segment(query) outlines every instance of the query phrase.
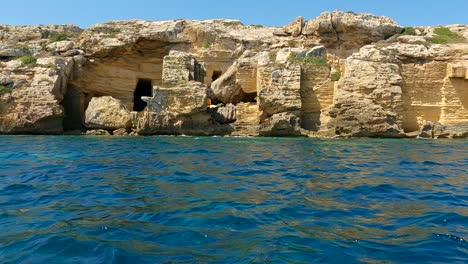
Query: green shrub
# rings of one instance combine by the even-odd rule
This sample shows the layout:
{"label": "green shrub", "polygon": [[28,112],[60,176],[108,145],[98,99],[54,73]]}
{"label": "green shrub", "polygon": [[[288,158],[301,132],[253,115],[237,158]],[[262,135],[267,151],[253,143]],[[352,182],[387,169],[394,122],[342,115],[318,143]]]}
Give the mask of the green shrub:
{"label": "green shrub", "polygon": [[434,44],[440,44],[457,43],[464,42],[467,40],[462,36],[461,36],[447,28],[443,27],[439,27],[433,30],[435,35],[434,37],[430,39],[430,42]]}
{"label": "green shrub", "polygon": [[36,64],[37,60],[38,59],[31,55],[24,55],[26,56],[22,56],[19,58],[22,63],[22,64],[27,65],[31,65]]}
{"label": "green shrub", "polygon": [[335,72],[333,73],[332,73],[330,77],[331,81],[335,82],[340,80],[341,76],[341,73],[339,72]]}
{"label": "green shrub", "polygon": [[107,37],[111,37],[113,38],[117,36],[117,34],[121,32],[122,31],[118,28],[106,27],[96,27],[90,30],[93,32],[98,33],[102,33],[106,35]]}
{"label": "green shrub", "polygon": [[223,25],[227,27],[239,25],[242,25],[242,23],[238,21],[232,21],[228,22],[223,22]]}
{"label": "green shrub", "polygon": [[58,68],[56,64],[52,63],[47,63],[49,64],[44,65],[45,67],[50,69],[57,70],[58,70]]}
{"label": "green shrub", "polygon": [[68,34],[64,33],[51,33],[49,36],[50,43],[61,41],[69,40],[70,36]]}
{"label": "green shrub", "polygon": [[311,65],[323,66],[328,65],[328,61],[322,58],[316,57],[307,57],[307,56],[299,58],[297,57],[297,53],[295,52],[291,52],[291,54],[289,58],[289,61],[296,63],[302,64]]}
{"label": "green shrub", "polygon": [[257,25],[253,24],[249,26],[259,29],[257,28],[264,28],[264,26],[262,25]]}
{"label": "green shrub", "polygon": [[7,93],[9,93],[13,90],[11,88],[1,85],[0,86],[0,95]]}
{"label": "green shrub", "polygon": [[405,27],[401,33],[399,34],[402,35],[416,35],[416,29],[413,27]]}
{"label": "green shrub", "polygon": [[204,49],[209,49],[210,48],[212,44],[209,42],[205,41],[202,46],[203,46]]}

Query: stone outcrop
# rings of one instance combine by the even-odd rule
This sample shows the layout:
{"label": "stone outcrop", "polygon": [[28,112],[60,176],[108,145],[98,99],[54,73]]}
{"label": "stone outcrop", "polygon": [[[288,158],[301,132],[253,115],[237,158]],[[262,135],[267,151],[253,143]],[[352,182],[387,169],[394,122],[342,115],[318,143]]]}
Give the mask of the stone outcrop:
{"label": "stone outcrop", "polygon": [[297,37],[300,35],[301,35],[304,25],[304,21],[303,17],[299,17],[294,20],[294,21],[282,28],[275,31],[274,32],[273,34],[279,36],[290,36]]}
{"label": "stone outcrop", "polygon": [[339,92],[336,96],[336,102],[331,111],[331,116],[335,118],[334,125],[338,134],[348,136],[371,136],[394,137],[404,136],[404,134],[401,128],[401,117],[396,113],[402,111],[403,106],[402,95],[402,91],[403,79],[400,74],[400,70],[398,65],[378,49],[374,47],[364,47],[360,52],[350,57],[346,60],[345,67],[346,70],[342,80],[338,85]]}
{"label": "stone outcrop", "polygon": [[[97,24],[84,30],[71,25],[55,26],[0,26],[0,134],[41,134],[80,133],[99,135],[147,135],[162,134],[254,136],[401,137],[442,138],[467,138],[468,107],[468,25],[448,25],[441,30],[436,27],[403,28],[390,18],[349,12],[333,11],[307,21],[300,17],[282,28],[243,25],[240,21],[223,19],[199,21],[182,20],[166,21],[127,20]],[[440,32],[452,31],[452,40],[440,39]]]}
{"label": "stone outcrop", "polygon": [[136,114],[136,125],[137,131],[141,134],[204,134],[209,135],[213,132],[207,131],[211,128],[210,116],[207,112],[207,97],[208,91],[207,86],[201,83],[192,81],[179,86],[168,88],[157,87],[154,91],[154,96],[143,98],[148,104],[147,108],[144,113]]}
{"label": "stone outcrop", "polygon": [[104,96],[102,97],[95,97],[91,100],[85,113],[85,124],[86,128],[91,129],[95,129],[116,130],[120,128],[131,128],[132,122],[130,111],[118,100],[109,96]]}
{"label": "stone outcrop", "polygon": [[423,138],[433,139],[444,138],[468,138],[468,122],[463,123],[452,126],[447,125],[443,125],[439,122],[435,122],[427,121],[421,128],[419,132],[418,137]]}
{"label": "stone outcrop", "polygon": [[91,136],[109,136],[112,134],[108,131],[103,129],[98,129],[94,130],[90,130],[86,131],[86,133],[84,134]]}
{"label": "stone outcrop", "polygon": [[256,85],[256,62],[253,52],[247,51],[242,54],[223,75],[221,75],[218,79],[211,83],[211,95],[215,101],[219,101],[225,103],[232,103],[236,104],[248,98],[250,94],[254,93],[254,98],[257,92]]}
{"label": "stone outcrop", "polygon": [[301,66],[296,64],[292,64],[286,68],[274,70],[271,74],[271,81],[270,86],[262,87],[259,92],[259,107],[263,114],[264,117],[268,117],[279,113],[291,111],[300,111],[301,107],[300,83],[301,81]]}
{"label": "stone outcrop", "polygon": [[260,130],[259,134],[262,136],[276,136],[280,137],[289,136],[301,136],[301,129],[300,125],[301,123],[300,118],[298,114],[293,112],[283,112],[278,114],[274,114],[272,117],[262,124]]}
{"label": "stone outcrop", "polygon": [[390,37],[401,32],[403,28],[391,19],[386,17],[376,16],[369,14],[357,14],[350,12],[333,11],[335,12],[325,12],[318,17],[306,22],[303,29],[302,34],[309,36],[317,37],[321,43],[331,47],[339,45],[341,49],[355,49]]}
{"label": "stone outcrop", "polygon": [[58,134],[63,132],[63,128],[62,124],[64,116],[64,110],[60,103],[63,99],[67,88],[67,83],[73,67],[73,60],[62,58],[50,57],[37,60],[34,67],[23,63],[18,59],[7,62],[2,69],[2,86],[8,88],[8,91],[0,94],[0,133],[17,134],[27,133],[40,134]]}
{"label": "stone outcrop", "polygon": [[257,103],[253,102],[254,103],[250,103],[244,102],[246,103],[240,103],[236,105],[236,121],[233,125],[234,129],[231,135],[236,136],[258,136],[260,127],[260,112],[258,108]]}
{"label": "stone outcrop", "polygon": [[169,55],[164,57],[163,66],[162,77],[163,81],[162,85],[165,87],[169,87],[179,85],[191,81],[197,81],[201,82],[204,78],[204,72],[202,67],[196,60],[193,56],[187,53],[178,51],[170,51]]}
{"label": "stone outcrop", "polygon": [[216,121],[221,124],[227,124],[232,123],[236,121],[236,106],[230,103],[226,105],[219,107],[215,107],[212,115],[215,121]]}

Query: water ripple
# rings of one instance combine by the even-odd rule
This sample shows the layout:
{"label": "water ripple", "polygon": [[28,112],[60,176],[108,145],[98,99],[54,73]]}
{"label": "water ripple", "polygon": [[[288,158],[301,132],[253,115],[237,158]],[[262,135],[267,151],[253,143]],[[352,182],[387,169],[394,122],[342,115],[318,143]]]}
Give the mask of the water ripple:
{"label": "water ripple", "polygon": [[0,136],[0,263],[327,263],[468,263],[468,141],[395,140],[359,139],[352,140],[203,138],[175,137],[116,138],[78,137]]}

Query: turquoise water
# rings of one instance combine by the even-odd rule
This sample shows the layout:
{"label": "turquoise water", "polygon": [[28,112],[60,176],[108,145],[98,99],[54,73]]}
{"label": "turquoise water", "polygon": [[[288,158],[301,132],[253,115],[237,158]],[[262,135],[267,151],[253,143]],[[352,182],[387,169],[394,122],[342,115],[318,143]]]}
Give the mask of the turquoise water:
{"label": "turquoise water", "polygon": [[0,262],[5,263],[377,263],[385,262],[404,263],[468,263],[468,141],[396,140],[363,139],[343,140],[293,139],[188,138],[176,137],[113,138],[50,136],[1,136],[0,144]]}

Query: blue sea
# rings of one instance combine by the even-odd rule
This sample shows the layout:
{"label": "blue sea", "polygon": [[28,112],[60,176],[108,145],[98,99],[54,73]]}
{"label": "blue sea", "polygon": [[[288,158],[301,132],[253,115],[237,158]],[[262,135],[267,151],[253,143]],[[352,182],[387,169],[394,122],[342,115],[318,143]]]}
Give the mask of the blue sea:
{"label": "blue sea", "polygon": [[41,136],[0,136],[0,263],[348,263],[468,263],[468,140],[323,139],[271,138],[129,137]]}

